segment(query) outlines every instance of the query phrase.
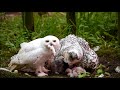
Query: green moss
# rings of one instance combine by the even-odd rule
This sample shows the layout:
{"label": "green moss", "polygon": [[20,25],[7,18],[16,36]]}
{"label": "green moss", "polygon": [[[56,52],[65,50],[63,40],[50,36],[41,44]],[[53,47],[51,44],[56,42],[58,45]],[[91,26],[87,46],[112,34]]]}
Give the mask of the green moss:
{"label": "green moss", "polygon": [[116,57],[120,58],[120,48],[116,48],[110,47],[109,48],[101,47],[101,49],[100,50],[96,52],[100,58],[102,56],[109,57],[111,57],[109,58],[114,60],[115,56]]}

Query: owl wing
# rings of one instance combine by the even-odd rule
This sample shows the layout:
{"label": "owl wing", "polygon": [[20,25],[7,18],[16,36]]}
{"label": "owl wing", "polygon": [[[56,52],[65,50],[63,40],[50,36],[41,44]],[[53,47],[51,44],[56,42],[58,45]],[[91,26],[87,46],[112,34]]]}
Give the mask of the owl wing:
{"label": "owl wing", "polygon": [[14,64],[20,64],[18,65],[26,64],[30,64],[36,62],[36,60],[40,59],[42,56],[42,52],[44,52],[44,49],[43,48],[39,48],[28,52],[22,52],[21,50],[21,53],[19,53],[11,57],[11,62],[10,60],[11,65]]}
{"label": "owl wing", "polygon": [[28,52],[34,50],[40,47],[41,45],[40,46],[41,42],[41,38],[37,39],[36,39],[30,42],[24,42],[20,44],[21,49],[20,49],[18,53],[21,54],[19,53]]}
{"label": "owl wing", "polygon": [[91,49],[88,43],[85,39],[78,37],[78,43],[82,46],[84,54],[83,57],[83,63],[84,65],[84,61],[86,64],[86,62],[88,63],[83,66],[85,66],[90,68],[94,68],[92,69],[96,68],[99,62],[97,54]]}
{"label": "owl wing", "polygon": [[85,39],[78,37],[77,36],[77,40],[80,45],[83,49],[83,50],[87,50],[87,51],[91,50],[89,45],[87,41]]}

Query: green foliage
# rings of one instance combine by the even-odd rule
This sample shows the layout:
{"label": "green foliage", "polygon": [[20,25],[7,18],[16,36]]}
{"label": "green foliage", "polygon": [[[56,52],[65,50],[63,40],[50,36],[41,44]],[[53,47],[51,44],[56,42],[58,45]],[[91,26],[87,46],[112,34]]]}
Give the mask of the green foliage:
{"label": "green foliage", "polygon": [[114,42],[116,38],[115,34],[116,35],[117,34],[116,29],[117,29],[116,24],[116,18],[117,20],[116,13],[114,12],[89,12],[83,13],[85,12],[81,12],[77,14],[78,18],[77,19],[77,35],[80,36],[84,37],[86,40],[90,42],[91,46],[102,45],[106,43],[107,42],[106,39],[109,39],[109,41],[113,41]]}
{"label": "green foliage", "polygon": [[97,67],[95,77],[99,77],[102,73],[104,76],[105,77],[110,77],[110,72],[109,74],[106,70],[106,66],[105,66],[101,64]]}
{"label": "green foliage", "polygon": [[54,13],[54,15],[52,16],[46,17],[42,17],[42,18],[38,16],[40,15],[35,15],[35,31],[32,35],[32,36],[34,39],[39,37],[43,37],[47,35],[51,35],[49,34],[53,35],[58,36],[56,37],[62,38],[66,36],[68,32],[66,32],[67,28],[67,26],[65,16],[62,16],[58,13]]}
{"label": "green foliage", "polygon": [[103,70],[102,69],[98,69],[97,72],[97,74],[102,74],[103,72]]}
{"label": "green foliage", "polygon": [[83,78],[91,76],[90,75],[90,73],[88,72],[84,72],[86,73],[80,73],[78,76],[78,78]]}

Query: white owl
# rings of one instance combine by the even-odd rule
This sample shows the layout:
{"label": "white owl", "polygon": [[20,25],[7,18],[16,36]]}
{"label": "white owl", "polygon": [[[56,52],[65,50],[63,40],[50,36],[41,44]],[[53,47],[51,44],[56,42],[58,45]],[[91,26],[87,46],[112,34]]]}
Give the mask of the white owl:
{"label": "white owl", "polygon": [[35,69],[35,72],[37,76],[42,76],[49,75],[46,73],[50,70],[47,70],[44,66],[46,61],[47,62],[50,64],[54,58],[55,54],[58,53],[59,50],[61,45],[60,44],[59,39],[57,37],[50,35],[49,35],[43,38],[39,38],[29,42],[24,42],[20,44],[21,48],[17,54],[11,57],[11,60],[8,66],[9,66],[11,71],[14,70],[17,65],[27,65]]}

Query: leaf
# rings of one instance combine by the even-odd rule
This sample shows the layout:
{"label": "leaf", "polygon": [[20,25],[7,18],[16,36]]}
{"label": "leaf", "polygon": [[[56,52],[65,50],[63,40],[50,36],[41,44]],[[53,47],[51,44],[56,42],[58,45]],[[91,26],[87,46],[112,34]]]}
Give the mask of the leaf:
{"label": "leaf", "polygon": [[101,64],[96,68],[100,69],[105,68],[105,65]]}
{"label": "leaf", "polygon": [[78,78],[83,78],[87,76],[90,76],[90,73],[88,72],[84,73],[80,73],[78,76]]}
{"label": "leaf", "polygon": [[106,72],[105,71],[105,75],[108,77],[110,77],[110,73]]}
{"label": "leaf", "polygon": [[102,69],[98,69],[97,72],[97,74],[102,74],[103,72],[103,70]]}
{"label": "leaf", "polygon": [[115,37],[106,32],[104,32],[103,31],[104,35],[111,37],[109,38],[113,38]]}

